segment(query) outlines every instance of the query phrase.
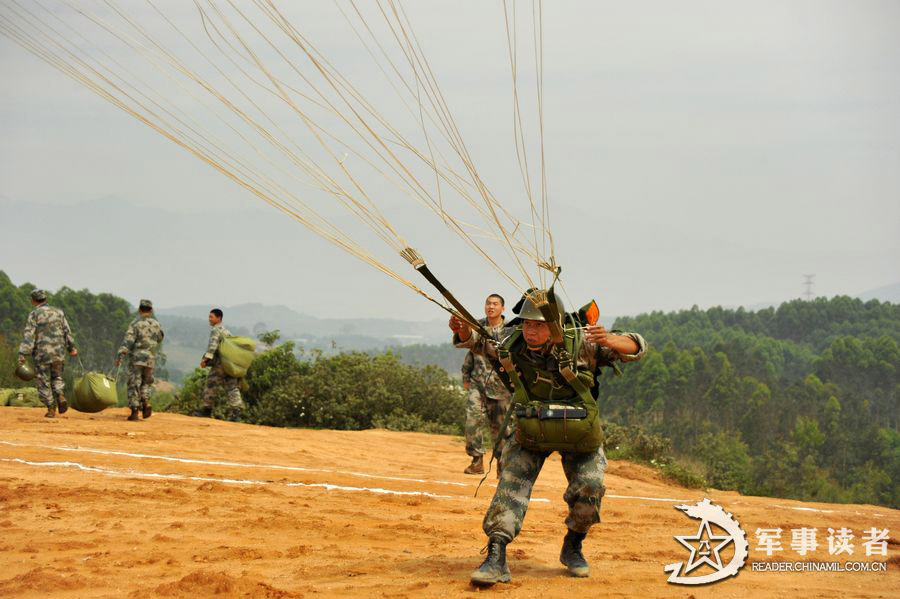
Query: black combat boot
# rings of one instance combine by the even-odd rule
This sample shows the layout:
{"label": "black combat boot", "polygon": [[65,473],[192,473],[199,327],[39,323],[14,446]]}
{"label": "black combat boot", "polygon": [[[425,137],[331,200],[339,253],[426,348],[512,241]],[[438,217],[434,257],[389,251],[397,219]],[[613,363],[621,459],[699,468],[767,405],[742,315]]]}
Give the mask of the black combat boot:
{"label": "black combat boot", "polygon": [[197,417],[204,417],[208,418],[212,417],[212,408],[208,406],[204,406],[199,408],[194,412],[193,411],[192,416]]}
{"label": "black combat boot", "polygon": [[487,557],[478,569],[473,572],[470,577],[472,584],[479,586],[489,586],[499,582],[510,582],[511,576],[506,561],[506,548],[507,542],[499,537],[490,537],[487,547]]}
{"label": "black combat boot", "polygon": [[66,400],[63,395],[59,395],[57,403],[58,409],[58,414],[64,414],[68,409],[68,405]]}
{"label": "black combat boot", "polygon": [[231,410],[227,419],[230,422],[241,422],[242,411],[240,408],[236,408]]}
{"label": "black combat boot", "polygon": [[132,409],[131,407],[131,412],[127,419],[129,421],[138,421],[139,419],[139,409],[134,407]]}
{"label": "black combat boot", "polygon": [[576,577],[589,577],[589,566],[582,552],[582,541],[586,538],[586,533],[580,533],[569,530],[565,537],[560,556],[560,561],[567,569],[570,575]]}
{"label": "black combat boot", "polygon": [[52,405],[47,407],[47,411],[44,416],[47,418],[56,418],[56,405]]}
{"label": "black combat boot", "polygon": [[142,417],[146,419],[152,416],[152,407],[148,401],[142,399],[141,403],[141,407]]}

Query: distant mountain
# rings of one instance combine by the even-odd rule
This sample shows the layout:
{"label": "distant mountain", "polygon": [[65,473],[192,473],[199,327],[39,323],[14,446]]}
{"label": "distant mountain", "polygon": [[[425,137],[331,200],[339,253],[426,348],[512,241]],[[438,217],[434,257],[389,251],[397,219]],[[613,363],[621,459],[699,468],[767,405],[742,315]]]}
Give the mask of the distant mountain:
{"label": "distant mountain", "polygon": [[[372,318],[322,319],[301,313],[282,305],[266,305],[259,303],[248,303],[229,307],[220,306],[224,313],[224,321],[227,326],[244,328],[253,333],[276,329],[281,330],[282,338],[309,342],[313,345],[322,339],[333,340],[349,349],[367,349],[389,345],[405,345],[414,343],[431,344],[446,343],[450,338],[445,319],[418,322],[395,319],[380,319]],[[155,312],[161,317],[170,316],[193,318],[205,321],[211,306],[206,304],[159,309]]]}
{"label": "distant mountain", "polygon": [[866,301],[872,299],[877,299],[883,302],[900,303],[900,282],[891,284],[864,292],[858,295],[859,298]]}

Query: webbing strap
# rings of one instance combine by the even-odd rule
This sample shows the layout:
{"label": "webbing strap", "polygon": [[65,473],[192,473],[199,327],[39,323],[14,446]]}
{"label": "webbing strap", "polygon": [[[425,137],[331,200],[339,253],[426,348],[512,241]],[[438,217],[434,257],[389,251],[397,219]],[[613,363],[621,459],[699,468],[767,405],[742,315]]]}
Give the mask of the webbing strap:
{"label": "webbing strap", "polygon": [[515,389],[511,398],[509,406],[499,430],[497,438],[494,442],[490,460],[485,474],[476,488],[474,496],[477,497],[478,491],[490,472],[493,464],[497,457],[497,448],[505,438],[507,429],[516,405],[517,400],[525,397],[524,385],[522,385],[515,367],[511,359],[509,349],[521,335],[521,329],[517,328],[504,342],[498,350],[498,360],[503,370],[502,374],[506,374]]}

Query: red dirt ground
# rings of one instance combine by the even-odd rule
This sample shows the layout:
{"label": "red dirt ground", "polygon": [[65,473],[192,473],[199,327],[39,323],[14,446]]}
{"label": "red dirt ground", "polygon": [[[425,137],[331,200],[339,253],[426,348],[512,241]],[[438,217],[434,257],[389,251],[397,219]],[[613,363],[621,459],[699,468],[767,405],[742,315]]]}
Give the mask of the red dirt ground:
{"label": "red dirt ground", "polygon": [[[510,598],[603,597],[898,597],[900,579],[900,511],[866,505],[832,505],[684,489],[661,480],[653,471],[624,461],[610,463],[602,523],[593,529],[584,546],[593,571],[590,579],[569,579],[557,561],[564,528],[563,476],[557,455],[549,459],[540,477],[521,536],[508,549],[513,582],[479,591],[468,584],[469,573],[480,563],[484,540],[480,522],[496,483],[491,475],[476,499],[472,495],[479,478],[461,474],[468,460],[459,438],[377,430],[358,432],[274,429],[159,413],[143,422],[126,422],[122,408],[91,415],[71,412],[54,421],[44,419],[42,409],[0,408],[0,597],[145,598],[247,597],[276,598],[315,597],[470,597],[482,592]],[[696,533],[698,523],[672,507],[677,503],[693,503],[707,496],[733,514],[746,532],[751,554],[739,576],[702,588],[668,585],[663,565],[686,560],[689,554],[672,536]],[[828,561],[827,528],[852,528],[855,562],[888,561],[887,572],[752,572],[750,561],[803,561],[790,547],[792,528],[818,528],[819,549],[804,559]],[[891,530],[887,556],[865,556],[860,536],[872,526]],[[770,558],[756,548],[755,529],[781,527],[783,551]]]}

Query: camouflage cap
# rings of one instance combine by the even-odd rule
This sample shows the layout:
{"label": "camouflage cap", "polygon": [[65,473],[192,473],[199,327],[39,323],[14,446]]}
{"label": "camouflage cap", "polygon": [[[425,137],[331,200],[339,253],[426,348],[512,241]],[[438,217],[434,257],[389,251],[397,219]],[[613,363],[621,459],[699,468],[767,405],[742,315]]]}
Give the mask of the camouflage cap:
{"label": "camouflage cap", "polygon": [[152,310],[153,308],[152,302],[148,299],[141,299],[139,303],[139,309],[144,310]]}
{"label": "camouflage cap", "polygon": [[34,289],[31,293],[31,298],[35,301],[41,302],[47,300],[47,291],[40,289]]}

